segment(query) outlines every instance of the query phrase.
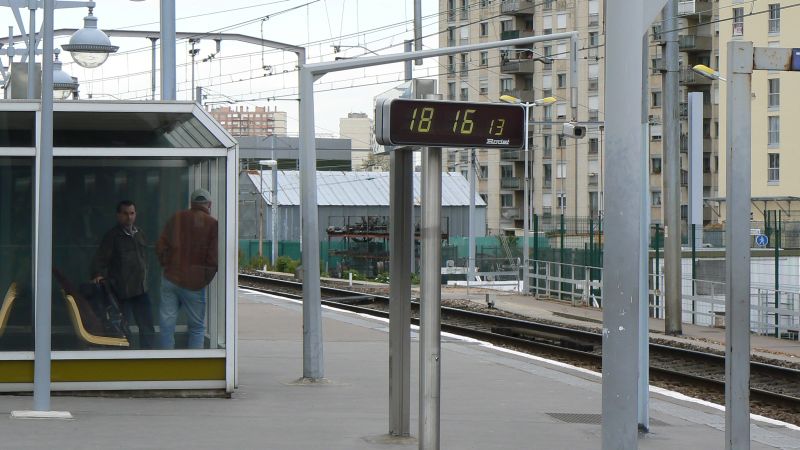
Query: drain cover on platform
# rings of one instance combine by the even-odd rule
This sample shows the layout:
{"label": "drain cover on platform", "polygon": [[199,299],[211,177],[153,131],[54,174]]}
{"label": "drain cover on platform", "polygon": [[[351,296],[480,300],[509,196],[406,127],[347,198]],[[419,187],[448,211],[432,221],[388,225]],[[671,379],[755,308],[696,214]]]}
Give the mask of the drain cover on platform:
{"label": "drain cover on platform", "polygon": [[[545,413],[549,416],[555,419],[566,423],[581,424],[589,424],[602,425],[602,414],[580,413]],[[668,424],[659,420],[650,418],[650,425],[663,426],[668,426]]]}

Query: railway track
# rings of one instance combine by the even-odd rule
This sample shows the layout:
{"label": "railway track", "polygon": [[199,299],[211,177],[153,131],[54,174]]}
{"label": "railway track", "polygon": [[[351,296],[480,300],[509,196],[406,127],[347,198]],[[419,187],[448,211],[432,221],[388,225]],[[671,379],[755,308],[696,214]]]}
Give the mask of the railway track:
{"label": "railway track", "polygon": [[[595,332],[442,306],[442,331],[474,338],[538,355],[594,369],[601,370],[602,356],[602,335]],[[651,382],[672,387],[690,387],[688,393],[720,403],[724,400],[724,356],[700,351],[650,343],[650,370]],[[758,362],[751,362],[751,402],[754,412],[800,425],[800,370]],[[350,311],[388,318],[388,296],[361,292],[329,287],[322,287],[323,304]],[[240,274],[240,285],[264,292],[292,298],[301,298],[301,283]],[[418,324],[418,302],[412,302],[412,323]]]}

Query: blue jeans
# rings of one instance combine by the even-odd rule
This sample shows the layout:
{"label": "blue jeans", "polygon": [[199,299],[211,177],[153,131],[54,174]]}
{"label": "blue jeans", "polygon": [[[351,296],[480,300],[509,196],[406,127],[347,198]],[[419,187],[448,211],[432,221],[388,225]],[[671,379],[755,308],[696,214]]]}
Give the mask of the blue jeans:
{"label": "blue jeans", "polygon": [[188,336],[188,349],[204,349],[205,321],[205,288],[195,291],[190,290],[180,287],[162,276],[160,312],[159,311],[160,331],[160,343],[162,349],[173,349],[175,345],[174,335],[179,309],[182,305],[187,316]]}

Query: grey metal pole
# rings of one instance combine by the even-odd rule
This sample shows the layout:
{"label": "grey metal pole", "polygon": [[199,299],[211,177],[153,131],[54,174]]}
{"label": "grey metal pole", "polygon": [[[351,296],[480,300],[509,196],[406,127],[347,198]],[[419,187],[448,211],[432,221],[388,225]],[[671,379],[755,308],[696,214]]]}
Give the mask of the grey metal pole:
{"label": "grey metal pole", "polygon": [[35,241],[36,245],[35,294],[35,337],[33,407],[35,411],[50,411],[51,355],[51,309],[52,263],[53,159],[53,31],[55,0],[44,0],[42,70],[41,115],[39,149],[37,156],[37,194]]}
{"label": "grey metal pole", "polygon": [[524,211],[523,226],[523,281],[522,286],[524,295],[528,295],[529,291],[529,233],[530,191],[529,187],[530,183],[529,164],[529,130],[530,110],[534,104],[524,104],[524,151],[524,203],[523,207]]}
{"label": "grey metal pole", "polygon": [[[571,114],[572,120],[578,121],[578,85],[579,85],[577,56],[578,52],[578,35],[572,35],[570,41],[570,92]],[[574,203],[573,207],[574,213],[574,217],[577,217],[579,213],[578,206],[578,195],[579,189],[578,168],[579,164],[578,159],[578,140],[574,139]],[[564,193],[566,201],[566,190]]]}
{"label": "grey metal pole", "polygon": [[[389,221],[390,243],[390,329],[389,342],[390,352],[389,375],[389,435],[405,437],[410,435],[410,389],[411,367],[410,347],[411,337],[410,327],[411,311],[411,263],[414,240],[412,224],[413,210],[413,150],[393,150],[390,155],[390,217]],[[405,77],[408,82],[412,79],[412,61],[405,61]],[[404,44],[405,52],[411,52],[413,41],[407,39]]]}
{"label": "grey metal pole", "polygon": [[259,194],[259,198],[257,204],[257,211],[259,224],[258,229],[258,253],[259,257],[263,257],[263,238],[264,216],[264,208],[265,210],[264,199],[263,168],[260,161],[258,161],[259,177],[260,181]]}
{"label": "grey metal pole", "polygon": [[300,98],[300,164],[302,235],[303,305],[303,378],[317,380],[324,378],[323,355],[323,343],[321,325],[321,296],[319,274],[319,231],[318,222],[314,110],[314,96],[313,91],[314,75],[305,64],[305,51],[297,51],[300,62],[299,80]]}
{"label": "grey metal pole", "polygon": [[440,433],[441,343],[440,328],[441,310],[441,213],[442,151],[440,147],[430,147],[423,150],[422,169],[422,208],[421,227],[422,249],[421,272],[420,357],[419,406],[419,450],[438,450],[440,446]]}
{"label": "grey metal pole", "polygon": [[176,100],[176,27],[175,0],[160,0],[160,28],[161,50],[161,100]]}
{"label": "grey metal pole", "polygon": [[150,37],[151,45],[151,98],[153,100],[155,100],[156,94],[156,43],[159,39],[155,37]]}
{"label": "grey metal pole", "polygon": [[702,165],[703,145],[702,129],[703,125],[703,92],[690,92],[688,96],[689,136],[689,216],[689,224],[696,225],[695,247],[702,247],[702,219],[703,213],[702,209],[703,193],[703,169]]}
{"label": "grey metal pole", "polygon": [[193,97],[193,101],[196,101],[195,94],[195,59],[198,50],[194,47],[198,41],[197,39],[190,39],[191,49],[190,48],[191,64],[191,94]]}
{"label": "grey metal pole", "polygon": [[35,30],[36,25],[35,14],[36,10],[35,3],[32,3],[32,5],[29,9],[29,27],[27,48],[28,52],[28,57],[27,68],[28,72],[27,87],[27,99],[35,99],[35,51],[37,46],[36,43],[36,34]]}
{"label": "grey metal pole", "polygon": [[[278,245],[279,247],[278,238],[278,172],[277,161],[276,159],[272,169],[272,194],[271,198],[272,202],[271,207],[272,214],[271,227],[271,237],[272,241],[271,250],[271,264],[273,267],[276,265],[278,257]],[[273,137],[273,146],[274,144],[274,135]]]}
{"label": "grey metal pole", "polygon": [[664,55],[667,70],[662,74],[664,137],[663,144],[664,166],[664,199],[663,218],[665,226],[664,231],[664,239],[665,315],[665,333],[671,335],[680,335],[682,331],[682,306],[681,261],[680,170],[680,129],[678,105],[680,101],[679,80],[678,76],[679,64],[677,18],[677,0],[668,0],[662,11],[665,44]]}
{"label": "grey metal pole", "polygon": [[[649,428],[649,327],[648,266],[650,211],[650,204],[648,184],[649,142],[649,99],[647,95],[643,95],[641,99],[641,112],[642,148],[644,157],[640,159],[643,184],[640,189],[642,214],[641,218],[639,248],[640,248],[639,299],[640,305],[639,312],[638,405],[638,423],[640,430],[647,432]],[[642,92],[648,92],[649,71],[648,42],[649,33],[645,32],[642,38]]]}
{"label": "grey metal pole", "polygon": [[196,86],[194,89],[194,93],[195,101],[198,105],[202,107],[203,106],[202,101],[203,96],[202,91],[203,90],[202,86]]}
{"label": "grey metal pole", "polygon": [[[422,0],[414,0],[414,47],[415,51],[420,51],[423,49],[422,40],[422,8],[421,6]],[[418,58],[415,62],[415,65],[423,65],[423,60]]]}
{"label": "grey metal pole", "polygon": [[630,39],[630,28],[637,25],[643,16],[644,7],[641,3],[622,0],[607,0],[606,72],[606,134],[608,142],[604,149],[608,171],[603,229],[605,234],[603,272],[602,436],[603,450],[637,449],[638,427],[638,391],[639,327],[641,250],[639,245],[630,246],[630,242],[640,242],[641,222],[643,214],[640,188],[644,186],[641,118],[642,46],[641,39]]}
{"label": "grey metal pole", "polygon": [[475,231],[475,222],[476,208],[475,201],[477,180],[476,179],[476,149],[470,149],[469,166],[469,173],[468,171],[470,190],[469,216],[468,255],[468,264],[467,287],[469,289],[471,281],[475,279],[476,255],[475,240],[476,229]]}
{"label": "grey metal pole", "polygon": [[389,400],[390,406],[389,434],[393,436],[410,436],[410,383],[411,369],[410,358],[411,283],[410,262],[412,255],[409,240],[413,243],[413,234],[411,216],[413,205],[413,151],[409,150],[394,150],[390,155],[390,248],[390,329]]}
{"label": "grey metal pole", "polygon": [[726,308],[725,424],[726,450],[750,449],[749,397],[750,351],[750,239],[749,233],[751,204],[751,78],[753,67],[753,43],[744,41],[731,41],[727,47],[728,69],[726,155],[726,284],[725,288]]}

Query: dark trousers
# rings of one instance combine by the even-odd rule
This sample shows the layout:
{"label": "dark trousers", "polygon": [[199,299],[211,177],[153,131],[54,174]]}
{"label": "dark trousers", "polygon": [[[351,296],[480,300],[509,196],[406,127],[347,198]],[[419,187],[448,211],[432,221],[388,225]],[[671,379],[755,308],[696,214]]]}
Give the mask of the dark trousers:
{"label": "dark trousers", "polygon": [[129,327],[135,322],[138,328],[139,334],[139,348],[146,349],[151,349],[155,348],[155,333],[152,316],[151,302],[147,293],[146,293],[120,301],[124,315]]}

